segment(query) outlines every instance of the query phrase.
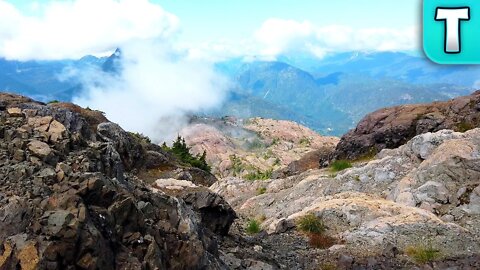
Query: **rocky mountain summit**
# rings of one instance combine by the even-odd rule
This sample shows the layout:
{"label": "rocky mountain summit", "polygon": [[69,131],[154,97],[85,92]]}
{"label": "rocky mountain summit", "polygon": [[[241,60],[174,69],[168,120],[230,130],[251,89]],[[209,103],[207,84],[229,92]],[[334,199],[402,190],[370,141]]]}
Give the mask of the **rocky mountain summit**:
{"label": "rocky mountain summit", "polygon": [[[159,147],[123,130],[117,125],[110,122],[99,112],[81,108],[72,104],[43,104],[21,96],[0,93],[0,269],[225,269],[225,265],[219,256],[217,237],[226,234],[236,214],[223,199],[201,185],[209,185],[217,180],[214,176],[183,165]],[[183,195],[172,196],[150,186],[152,179],[164,179],[168,178],[187,179],[198,186],[195,190],[185,191]]]}

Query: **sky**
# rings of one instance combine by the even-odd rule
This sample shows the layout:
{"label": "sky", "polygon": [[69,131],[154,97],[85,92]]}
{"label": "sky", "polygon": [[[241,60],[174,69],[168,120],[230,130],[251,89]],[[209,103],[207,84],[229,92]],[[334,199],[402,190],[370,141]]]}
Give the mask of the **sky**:
{"label": "sky", "polygon": [[338,0],[332,1],[322,0],[187,0],[159,0],[153,2],[160,3],[166,10],[175,14],[180,18],[183,30],[187,38],[197,42],[203,40],[208,35],[207,39],[218,39],[222,37],[237,40],[248,37],[264,22],[271,18],[275,18],[302,21],[308,21],[318,26],[337,25],[353,26],[363,28],[387,27],[398,28],[413,26],[419,24],[421,5],[421,0]]}
{"label": "sky", "polygon": [[98,54],[136,39],[149,38],[161,38],[188,52],[191,57],[215,60],[243,56],[260,56],[273,59],[281,53],[308,52],[318,57],[322,57],[329,53],[353,50],[405,51],[418,49],[421,0],[337,0],[333,1],[319,0],[136,0],[48,0],[44,1],[0,0],[0,55],[7,58],[25,60],[36,58],[54,59],[63,58],[77,58],[84,54]]}

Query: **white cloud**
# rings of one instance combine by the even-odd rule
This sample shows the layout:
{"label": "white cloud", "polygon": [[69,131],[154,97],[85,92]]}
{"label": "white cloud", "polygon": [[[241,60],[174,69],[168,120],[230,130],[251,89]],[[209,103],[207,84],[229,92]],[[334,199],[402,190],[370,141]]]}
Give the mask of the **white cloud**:
{"label": "white cloud", "polygon": [[[141,39],[160,38],[172,35],[178,27],[178,19],[173,15],[165,11],[161,7],[146,0],[87,0],[65,1],[54,1],[42,5],[40,14],[36,16],[30,16],[22,14],[10,3],[0,0],[0,55],[8,59],[28,60],[33,59],[43,59],[47,60],[71,58],[79,58],[88,54],[97,54],[114,49],[134,39]],[[35,9],[41,9],[37,5]]]}
{"label": "white cloud", "polygon": [[214,108],[222,103],[228,87],[228,81],[214,71],[213,66],[202,61],[188,59],[180,55],[176,55],[175,51],[164,42],[151,40],[143,40],[138,42],[132,42],[122,46],[121,60],[117,63],[120,68],[119,74],[106,73],[96,69],[88,71],[83,70],[72,73],[70,71],[70,76],[79,76],[80,80],[87,91],[74,99],[74,103],[104,111],[109,119],[119,124],[127,130],[141,132],[158,142],[172,140],[187,123],[187,115]]}
{"label": "white cloud", "polygon": [[256,31],[255,36],[256,40],[260,43],[261,47],[260,54],[268,56],[269,55],[276,55],[292,47],[295,47],[299,41],[308,39],[313,33],[313,26],[307,22],[299,22],[291,20],[269,19],[263,23],[259,30]]}
{"label": "white cloud", "polygon": [[420,42],[418,29],[414,27],[394,28],[355,28],[351,26],[335,25],[318,26],[306,21],[301,22],[293,20],[275,19],[268,19],[255,31],[251,37],[246,37],[242,40],[238,41],[217,40],[194,45],[185,43],[182,47],[189,52],[189,56],[195,59],[208,59],[212,61],[219,61],[234,57],[242,57],[249,59],[274,60],[278,55],[287,53],[310,53],[319,58],[331,53],[354,51],[403,51],[418,50]]}
{"label": "white cloud", "polygon": [[171,140],[187,123],[187,115],[196,113],[221,105],[226,91],[228,82],[216,72],[211,64],[203,61],[190,59],[177,49],[176,35],[179,22],[175,16],[163,10],[159,5],[147,0],[90,0],[56,1],[30,6],[37,11],[35,16],[24,15],[12,5],[4,1],[0,0],[0,57],[18,60],[52,60],[74,58],[79,58],[89,54],[99,55],[117,48],[121,49],[121,57],[117,64],[119,73],[107,73],[95,67],[79,70],[65,70],[61,77],[75,79],[82,84],[84,90],[76,95],[73,101],[80,105],[103,111],[110,120],[119,124],[127,130],[144,133],[156,141]]}
{"label": "white cloud", "polygon": [[390,28],[369,28],[357,29],[353,27],[337,25],[320,26],[316,26],[306,21],[302,22],[292,20],[270,19],[263,23],[263,24],[255,34],[256,40],[260,46],[258,50],[260,55],[274,56],[291,51],[307,51],[321,57],[330,52],[335,52],[354,51],[358,50],[365,51],[399,51],[412,50],[418,48],[418,30],[414,27],[410,27],[398,29]]}

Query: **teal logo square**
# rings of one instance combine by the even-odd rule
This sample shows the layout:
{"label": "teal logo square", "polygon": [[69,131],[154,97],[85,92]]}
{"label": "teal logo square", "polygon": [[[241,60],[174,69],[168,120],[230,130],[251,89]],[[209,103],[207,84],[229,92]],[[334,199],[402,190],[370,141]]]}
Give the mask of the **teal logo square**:
{"label": "teal logo square", "polygon": [[427,57],[434,62],[441,64],[480,64],[480,1],[456,0],[424,0],[423,11],[423,45],[424,51]]}

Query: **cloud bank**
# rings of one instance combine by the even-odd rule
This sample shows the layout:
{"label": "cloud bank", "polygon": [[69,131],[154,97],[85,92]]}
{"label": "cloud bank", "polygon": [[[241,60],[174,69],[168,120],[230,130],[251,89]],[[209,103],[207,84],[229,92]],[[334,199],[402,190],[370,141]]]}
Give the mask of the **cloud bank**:
{"label": "cloud bank", "polygon": [[[113,50],[117,47],[136,39],[171,38],[178,28],[179,22],[177,17],[165,11],[161,7],[146,0],[86,0],[64,1],[51,1],[36,8],[40,11],[34,16],[24,15],[10,3],[0,0],[0,55],[8,59],[23,60],[54,60],[74,58],[80,58],[88,54],[101,54]],[[39,6],[38,1],[33,4]]]}
{"label": "cloud bank", "polygon": [[231,57],[254,57],[267,60],[274,60],[278,55],[292,53],[309,53],[319,58],[323,58],[326,54],[353,51],[403,51],[418,50],[420,43],[420,36],[417,28],[413,26],[401,28],[355,28],[350,26],[334,25],[318,26],[306,21],[300,21],[272,18],[267,20],[254,32],[253,36],[236,43],[232,43],[227,41],[206,43],[189,50],[193,57],[201,57],[215,59],[223,59]]}

